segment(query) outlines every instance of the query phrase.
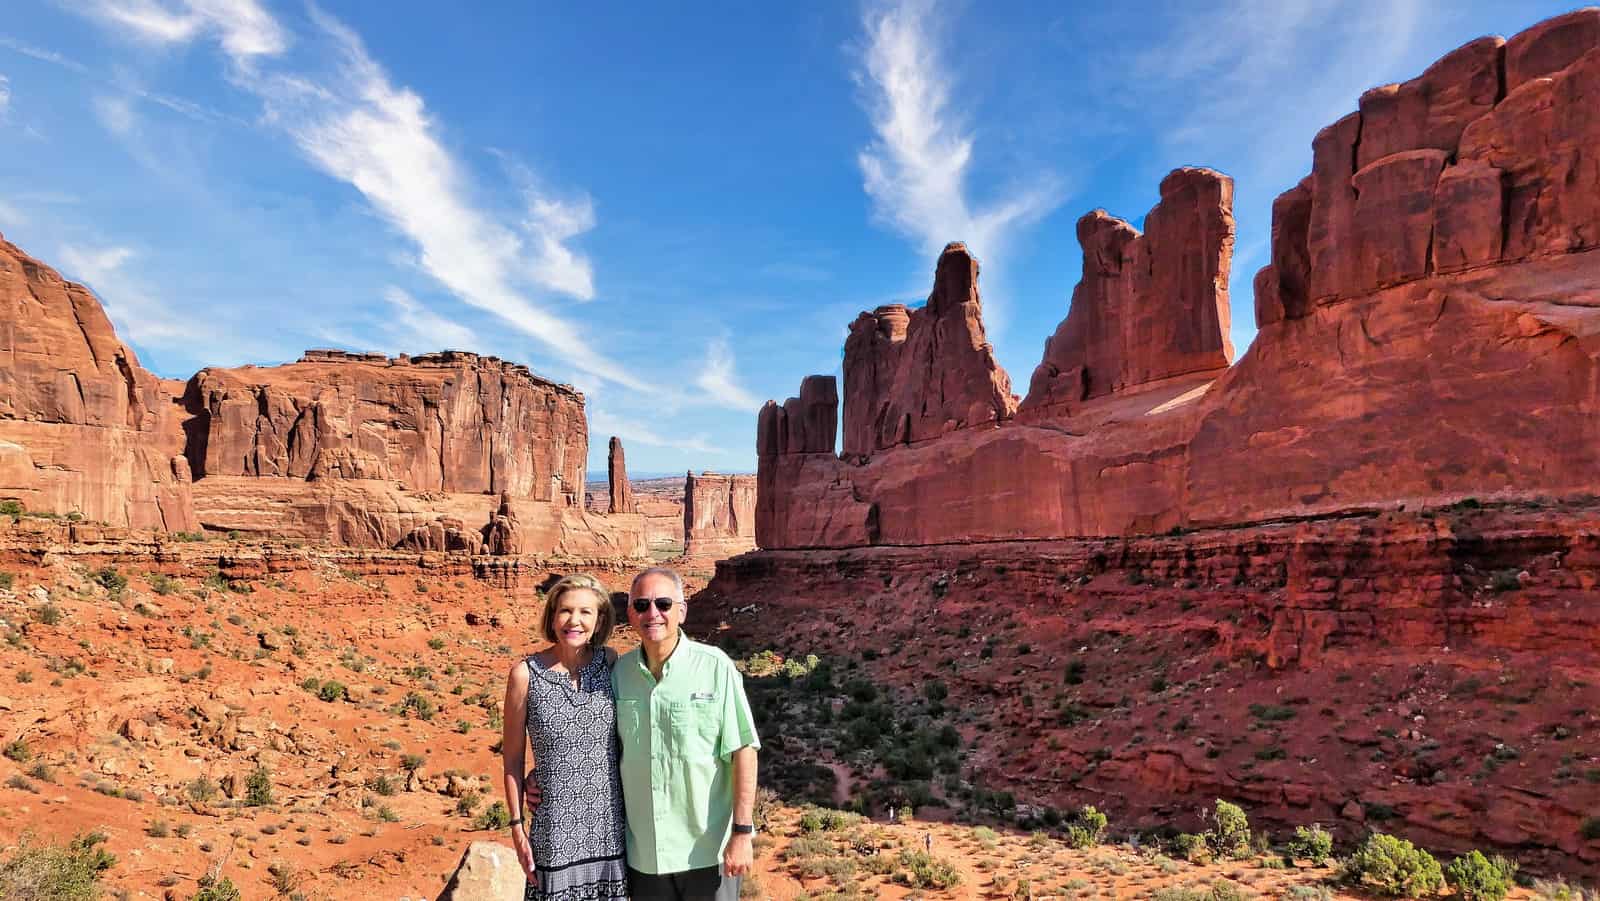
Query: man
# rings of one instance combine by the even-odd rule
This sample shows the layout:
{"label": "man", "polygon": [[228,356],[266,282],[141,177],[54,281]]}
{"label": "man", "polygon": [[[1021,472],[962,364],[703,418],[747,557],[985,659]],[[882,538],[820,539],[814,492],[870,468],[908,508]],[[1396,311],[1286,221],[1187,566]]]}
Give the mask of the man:
{"label": "man", "polygon": [[680,630],[687,612],[681,577],[671,569],[656,566],[640,573],[631,584],[627,614],[641,645],[620,658],[613,671],[627,828],[627,851],[630,890],[634,901],[734,901],[752,864],[753,820],[759,741],[740,674],[723,651],[688,639]]}

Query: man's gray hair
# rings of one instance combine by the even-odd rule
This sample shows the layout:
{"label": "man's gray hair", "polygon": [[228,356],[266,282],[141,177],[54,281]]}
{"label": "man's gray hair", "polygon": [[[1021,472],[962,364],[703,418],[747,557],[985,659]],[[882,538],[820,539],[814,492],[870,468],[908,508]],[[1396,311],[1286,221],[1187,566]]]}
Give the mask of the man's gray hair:
{"label": "man's gray hair", "polygon": [[661,566],[652,566],[642,571],[635,576],[630,585],[630,595],[637,591],[638,584],[646,578],[652,576],[661,576],[670,579],[674,585],[680,600],[687,600],[684,596],[684,584],[681,576],[672,568]]}

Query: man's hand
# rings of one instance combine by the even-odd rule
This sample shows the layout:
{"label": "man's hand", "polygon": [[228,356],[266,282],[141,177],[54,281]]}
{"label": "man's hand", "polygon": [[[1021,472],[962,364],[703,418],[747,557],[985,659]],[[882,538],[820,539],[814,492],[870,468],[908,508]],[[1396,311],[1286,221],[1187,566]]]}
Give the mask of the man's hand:
{"label": "man's hand", "polygon": [[723,855],[723,871],[727,877],[738,877],[750,874],[753,866],[753,844],[752,835],[735,833],[730,838]]}
{"label": "man's hand", "polygon": [[[524,803],[530,811],[538,807],[542,800],[542,793],[536,777],[536,770],[530,770],[524,778],[523,787]],[[519,814],[513,812],[513,817]]]}

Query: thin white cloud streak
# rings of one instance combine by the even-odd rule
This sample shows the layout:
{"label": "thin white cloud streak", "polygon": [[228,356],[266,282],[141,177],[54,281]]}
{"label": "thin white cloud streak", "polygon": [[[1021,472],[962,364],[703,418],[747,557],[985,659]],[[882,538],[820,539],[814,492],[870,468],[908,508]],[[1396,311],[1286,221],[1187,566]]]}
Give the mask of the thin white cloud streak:
{"label": "thin white cloud streak", "polygon": [[185,44],[205,34],[214,34],[226,52],[237,60],[281,53],[289,47],[288,33],[253,0],[182,0],[174,4],[145,0],[99,0],[83,11],[138,39],[160,45]]}
{"label": "thin white cloud streak", "polygon": [[9,80],[7,76],[0,74],[0,122],[5,121],[9,112],[11,100],[11,92]]}
{"label": "thin white cloud streak", "polygon": [[939,56],[932,5],[926,0],[902,0],[896,3],[868,7],[863,22],[867,40],[862,56],[864,71],[856,74],[876,139],[859,153],[857,160],[877,218],[914,241],[920,250],[932,257],[949,241],[964,240],[976,254],[994,258],[1003,254],[1005,242],[1015,231],[1038,221],[1065,200],[1062,184],[1054,174],[1042,171],[1016,181],[1013,190],[982,205],[969,199],[967,182],[976,138],[949,106],[953,76]]}
{"label": "thin white cloud streak", "polygon": [[85,284],[99,297],[122,337],[144,346],[190,348],[197,342],[217,343],[218,336],[213,324],[199,322],[176,313],[149,293],[127,270],[127,264],[137,256],[133,250],[124,246],[92,247],[80,245],[63,245],[59,252],[62,270],[67,277]]}
{"label": "thin white cloud streak", "polygon": [[4,47],[25,56],[62,67],[81,74],[89,74],[89,67],[54,51],[34,46],[18,40],[9,36],[0,36],[0,47]]}
{"label": "thin white cloud streak", "polygon": [[628,442],[705,454],[726,455],[727,451],[710,444],[708,437],[702,434],[683,438],[674,438],[663,436],[648,426],[635,420],[615,416],[598,407],[590,407],[587,416],[591,433],[597,435],[614,435]]}
{"label": "thin white cloud streak", "polygon": [[694,384],[703,391],[706,399],[714,405],[737,411],[754,413],[760,409],[761,401],[737,383],[734,354],[728,340],[724,337],[716,337],[708,346],[705,363]]}
{"label": "thin white cloud streak", "polygon": [[397,318],[384,326],[386,331],[408,344],[410,350],[473,350],[481,345],[475,331],[459,323],[434,313],[402,289],[389,285],[382,294]]}

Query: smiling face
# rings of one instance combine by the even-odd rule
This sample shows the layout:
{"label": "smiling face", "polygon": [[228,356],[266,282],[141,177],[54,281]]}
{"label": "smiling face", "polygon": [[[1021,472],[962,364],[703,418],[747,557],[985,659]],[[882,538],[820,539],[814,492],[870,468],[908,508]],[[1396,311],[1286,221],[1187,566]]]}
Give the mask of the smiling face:
{"label": "smiling face", "polygon": [[600,605],[605,602],[591,589],[575,588],[563,592],[557,600],[551,623],[555,634],[555,641],[567,647],[580,648],[591,643],[594,638],[600,614]]}
{"label": "smiling face", "polygon": [[[671,578],[664,575],[652,574],[639,579],[631,589],[628,607],[629,622],[644,642],[665,642],[674,635],[685,619],[686,607],[681,592]],[[672,598],[674,602],[667,611],[660,611],[653,602],[655,598]],[[634,601],[641,598],[653,601],[643,613],[634,609]]]}

